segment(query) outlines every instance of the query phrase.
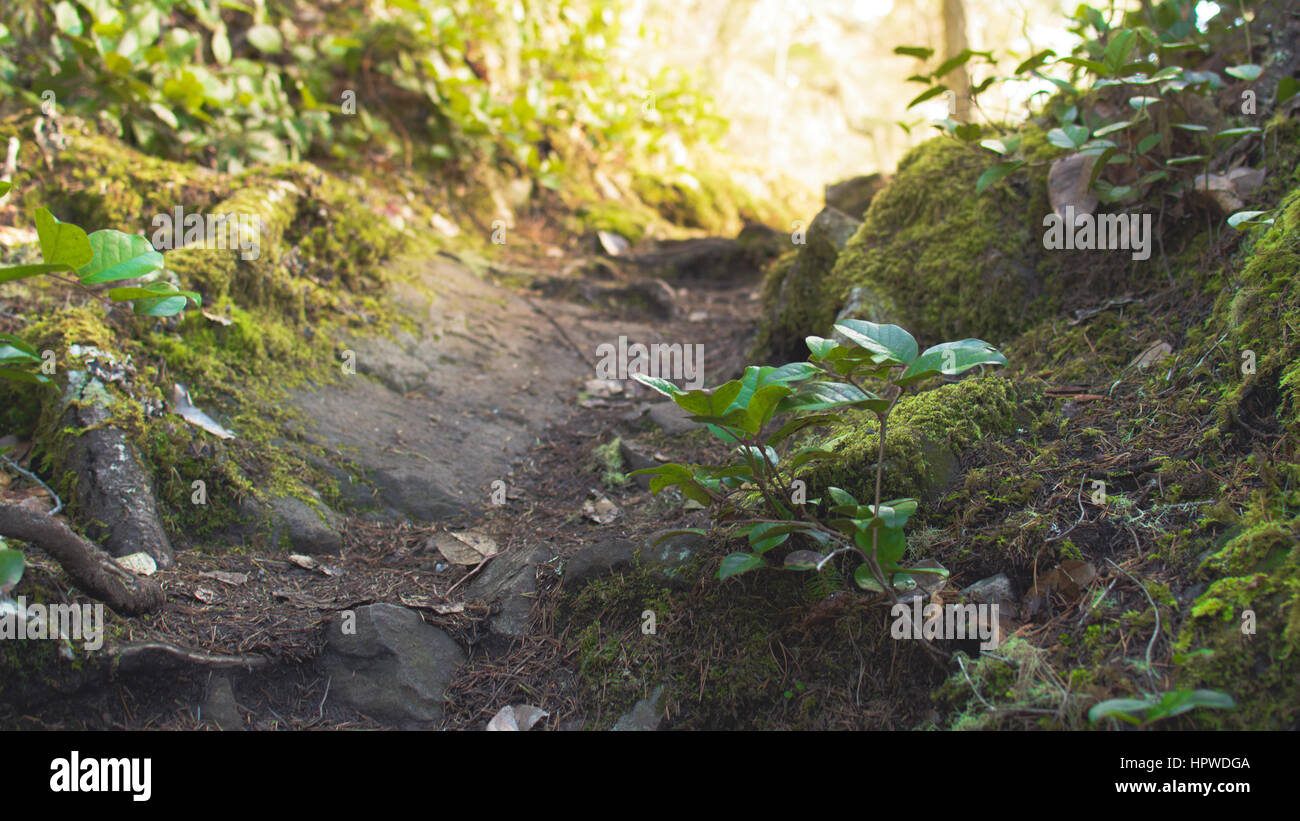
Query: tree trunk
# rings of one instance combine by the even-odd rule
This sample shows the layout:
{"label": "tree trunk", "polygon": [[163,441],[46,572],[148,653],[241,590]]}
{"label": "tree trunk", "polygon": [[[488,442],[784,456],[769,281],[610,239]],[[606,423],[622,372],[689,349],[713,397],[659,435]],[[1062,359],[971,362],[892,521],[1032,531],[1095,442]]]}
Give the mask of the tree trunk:
{"label": "tree trunk", "polygon": [[[968,47],[964,6],[963,0],[943,0],[944,44],[943,60],[947,60],[959,54]],[[966,123],[970,121],[970,81],[966,66],[962,65],[952,71],[944,78],[940,78],[954,93],[954,107],[949,113],[955,121]]]}

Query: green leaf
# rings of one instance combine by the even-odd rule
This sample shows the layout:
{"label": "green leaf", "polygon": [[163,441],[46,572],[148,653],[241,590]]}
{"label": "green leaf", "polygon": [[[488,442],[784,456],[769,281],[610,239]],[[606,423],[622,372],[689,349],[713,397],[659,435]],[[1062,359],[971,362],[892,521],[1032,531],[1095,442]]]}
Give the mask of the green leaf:
{"label": "green leaf", "polygon": [[918,346],[914,337],[904,329],[896,325],[873,323],[865,320],[847,319],[835,325],[835,329],[856,345],[877,355],[875,360],[882,364],[886,362],[905,365],[909,364],[917,357]]}
{"label": "green leaf", "polygon": [[0,334],[0,360],[12,362],[18,360],[41,362],[40,357],[34,348],[17,337],[9,334]]}
{"label": "green leaf", "polygon": [[835,382],[818,381],[801,386],[798,391],[782,400],[777,409],[780,412],[805,411],[817,411],[844,407],[861,406],[873,400],[885,401],[874,395],[863,391],[851,384]]}
{"label": "green leaf", "polygon": [[1089,709],[1089,721],[1094,723],[1105,717],[1112,717],[1120,719],[1132,724],[1139,724],[1141,720],[1130,714],[1144,712],[1152,706],[1151,701],[1128,698],[1105,700]]}
{"label": "green leaf", "polygon": [[0,268],[0,283],[21,279],[42,274],[60,271],[71,271],[70,265],[38,263],[36,264],[24,265]]}
{"label": "green leaf", "polygon": [[652,542],[652,546],[656,546],[669,539],[680,535],[691,534],[704,536],[708,536],[708,531],[700,528],[680,528],[665,531],[659,534]]}
{"label": "green leaf", "polygon": [[145,237],[109,229],[91,233],[88,242],[93,251],[93,258],[79,269],[77,273],[83,284],[90,285],[141,277],[163,266],[163,255],[154,249]]}
{"label": "green leaf", "polygon": [[1197,133],[1209,131],[1207,126],[1195,123],[1174,123],[1172,126],[1181,130]]}
{"label": "green leaf", "polygon": [[1127,120],[1122,120],[1102,127],[1093,132],[1093,137],[1102,137],[1122,130],[1131,126],[1134,122]]}
{"label": "green leaf", "polygon": [[187,296],[174,296],[139,300],[134,303],[134,313],[140,315],[162,317],[172,316],[183,312],[188,304]]}
{"label": "green leaf", "polygon": [[1245,136],[1251,134],[1256,134],[1261,133],[1261,129],[1257,127],[1241,127],[1237,128],[1227,129],[1214,134],[1214,139],[1229,138],[1235,138]]}
{"label": "green leaf", "polygon": [[1181,165],[1198,163],[1207,159],[1206,155],[1189,155],[1168,159],[1166,165],[1174,166]]}
{"label": "green leaf", "polygon": [[8,548],[0,548],[0,592],[8,592],[21,580],[24,569],[24,557],[20,551]]}
{"label": "green leaf", "polygon": [[230,62],[232,55],[232,51],[227,32],[224,25],[212,33],[211,46],[213,55],[217,62],[222,65],[226,65]]}
{"label": "green leaf", "polygon": [[908,367],[894,383],[902,387],[939,375],[957,375],[980,365],[1008,365],[1006,358],[991,345],[979,339],[965,339],[958,341],[944,343],[930,347]]}
{"label": "green leaf", "polygon": [[0,180],[0,197],[2,197],[8,193],[11,189],[12,185],[10,182],[6,181]]}
{"label": "green leaf", "polygon": [[1025,165],[1024,161],[1010,161],[996,164],[983,172],[977,181],[976,188],[976,194],[981,193],[995,183]]}
{"label": "green leaf", "polygon": [[944,84],[937,84],[923,92],[913,99],[906,107],[908,110],[924,102],[940,95],[949,89]]}
{"label": "green leaf", "polygon": [[808,550],[794,550],[784,558],[784,568],[792,570],[814,570],[826,556],[820,552]]}
{"label": "green leaf", "polygon": [[1113,73],[1117,73],[1127,60],[1136,44],[1137,34],[1134,30],[1124,30],[1117,33],[1108,44],[1103,55],[1103,60]]}
{"label": "green leaf", "polygon": [[1240,230],[1239,226],[1249,224],[1272,224],[1275,220],[1257,220],[1256,218],[1267,213],[1266,211],[1239,211],[1228,217],[1227,222],[1230,227],[1238,228]]}
{"label": "green leaf", "polygon": [[1052,145],[1069,150],[1076,150],[1088,140],[1089,130],[1086,126],[1078,125],[1067,125],[1063,127],[1051,129],[1048,134],[1048,140]]}
{"label": "green leaf", "polygon": [[1014,73],[1018,75],[1026,72],[1033,71],[1042,66],[1048,58],[1055,56],[1055,51],[1048,49],[1033,55],[1024,61],[1015,69]]}
{"label": "green leaf", "polygon": [[0,367],[0,378],[38,384],[50,384],[51,380],[47,376],[37,373],[31,373],[15,369]]}
{"label": "green leaf", "polygon": [[724,558],[719,568],[717,578],[721,580],[762,567],[766,564],[760,554],[733,552]]}
{"label": "green leaf", "polygon": [[1141,155],[1146,153],[1152,148],[1156,146],[1161,141],[1161,135],[1157,133],[1153,133],[1144,138],[1138,143],[1136,148],[1137,154]]}
{"label": "green leaf", "polygon": [[58,221],[47,208],[36,209],[35,220],[39,243],[45,263],[62,266],[74,270],[91,261],[95,254],[84,231],[75,225]]}
{"label": "green leaf", "polygon": [[273,26],[265,24],[252,26],[247,33],[248,41],[261,52],[268,54],[277,54],[282,51],[283,43],[280,31]]}
{"label": "green leaf", "polygon": [[1128,104],[1136,110],[1141,111],[1157,103],[1164,102],[1160,97],[1142,96],[1135,96],[1128,99]]}
{"label": "green leaf", "polygon": [[1083,68],[1099,77],[1107,77],[1113,72],[1104,63],[1077,57],[1066,57],[1056,62],[1077,66]]}
{"label": "green leaf", "polygon": [[938,79],[968,62],[974,54],[970,49],[965,49],[942,63],[933,73],[932,77]]}
{"label": "green leaf", "polygon": [[640,373],[637,373],[632,375],[635,380],[645,385],[670,398],[673,398],[684,393],[684,391],[671,382],[657,377],[648,376]]}
{"label": "green leaf", "polygon": [[897,55],[908,56],[914,57],[921,60],[927,60],[934,54],[934,50],[931,48],[912,46],[898,46],[893,49],[893,53]]}
{"label": "green leaf", "polygon": [[864,563],[859,565],[854,572],[854,581],[860,588],[874,592],[879,592],[883,594],[884,590],[876,580],[872,574],[869,565]]}
{"label": "green leaf", "polygon": [[1254,64],[1242,64],[1224,69],[1224,72],[1230,76],[1249,82],[1253,81],[1261,75],[1263,70],[1261,66]]}
{"label": "green leaf", "polygon": [[1279,105],[1285,102],[1300,92],[1300,82],[1294,77],[1288,75],[1279,79],[1277,86],[1275,105]]}

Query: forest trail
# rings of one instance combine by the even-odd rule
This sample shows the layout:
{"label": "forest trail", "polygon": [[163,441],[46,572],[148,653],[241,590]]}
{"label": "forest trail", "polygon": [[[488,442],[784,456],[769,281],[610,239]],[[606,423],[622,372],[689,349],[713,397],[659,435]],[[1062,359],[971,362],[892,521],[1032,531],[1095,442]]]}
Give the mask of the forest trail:
{"label": "forest trail", "polygon": [[[296,390],[292,396],[306,424],[281,446],[337,457],[319,465],[336,475],[348,507],[364,512],[300,526],[289,551],[255,540],[228,553],[183,549],[166,577],[167,607],[146,625],[133,623],[115,676],[91,668],[77,684],[80,698],[44,710],[42,724],[91,728],[260,729],[337,727],[480,728],[511,698],[529,692],[525,680],[548,692],[549,728],[581,729],[586,718],[572,691],[573,674],[550,627],[554,590],[569,557],[586,549],[583,564],[626,561],[627,545],[682,515],[652,500],[645,483],[601,481],[645,464],[625,464],[669,449],[670,437],[694,426],[661,397],[627,379],[614,393],[596,383],[599,346],[619,342],[701,345],[709,384],[740,370],[753,333],[761,277],[757,269],[722,280],[665,281],[643,276],[635,263],[614,275],[608,258],[548,259],[543,265],[477,272],[449,254],[396,261],[406,280],[387,295],[412,324],[390,336],[358,336],[338,340],[346,376],[341,382]],[[437,663],[418,674],[448,686],[446,703],[430,693],[384,694],[404,690],[408,659],[382,671],[331,651],[331,631],[359,612],[365,639],[383,645],[360,653],[432,655]],[[501,551],[479,564],[454,564],[439,549],[451,531],[479,534]],[[397,636],[426,631],[451,640],[412,650]],[[624,442],[617,471],[592,453]],[[341,687],[340,676],[368,678],[375,686]],[[426,625],[403,621],[420,613]]]}

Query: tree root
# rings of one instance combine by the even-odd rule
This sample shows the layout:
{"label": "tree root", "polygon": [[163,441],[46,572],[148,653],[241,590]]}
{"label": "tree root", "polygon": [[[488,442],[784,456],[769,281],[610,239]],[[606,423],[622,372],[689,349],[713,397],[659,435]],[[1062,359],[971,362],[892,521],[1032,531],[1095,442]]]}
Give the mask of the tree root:
{"label": "tree root", "polygon": [[114,611],[126,615],[143,614],[161,609],[165,602],[165,596],[160,586],[154,581],[137,576],[121,567],[95,545],[76,534],[61,520],[45,513],[38,513],[10,504],[0,504],[0,535],[30,543],[40,548],[58,561],[79,589],[106,604]]}

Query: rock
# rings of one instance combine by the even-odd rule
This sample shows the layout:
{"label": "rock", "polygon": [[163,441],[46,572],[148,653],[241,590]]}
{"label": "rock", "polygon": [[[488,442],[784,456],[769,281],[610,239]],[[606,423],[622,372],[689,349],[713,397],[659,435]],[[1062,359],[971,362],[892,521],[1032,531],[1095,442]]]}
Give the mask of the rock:
{"label": "rock", "polygon": [[637,281],[625,287],[612,289],[604,293],[605,301],[643,311],[658,319],[665,320],[673,318],[676,313],[676,292],[662,279],[654,278]]}
{"label": "rock", "polygon": [[287,540],[291,551],[310,555],[337,554],[342,550],[342,539],[338,532],[342,520],[340,516],[322,502],[317,501],[315,508],[300,498],[289,496],[281,496],[273,499],[270,504],[272,535],[272,544],[278,545]]}
{"label": "rock", "polygon": [[636,544],[626,539],[612,539],[586,545],[579,549],[562,567],[562,577],[564,586],[572,592],[576,592],[591,581],[599,577],[632,566],[636,552]]}
{"label": "rock", "polygon": [[[642,470],[659,466],[658,461],[642,453],[629,444],[627,439],[620,439],[620,452],[628,471]],[[632,477],[642,489],[649,489],[653,476],[642,474]]]}
{"label": "rock", "polygon": [[488,620],[490,635],[486,643],[491,652],[503,652],[512,642],[525,636],[529,630],[531,609],[536,597],[536,566],[548,558],[547,549],[540,547],[530,551],[508,551],[495,557],[466,588],[467,597],[485,600],[500,607]]}
{"label": "rock", "polygon": [[[835,323],[851,318],[874,322],[879,324],[888,323],[890,319],[890,301],[868,286],[860,285],[851,288],[845,304],[836,317]],[[841,344],[846,344],[848,340],[836,331],[831,337]]]}
{"label": "rock", "polygon": [[403,607],[380,603],[355,609],[355,621],[349,625],[345,612],[330,624],[327,631],[327,646],[321,658],[324,670],[330,677],[331,696],[365,715],[398,723],[408,729],[440,720],[446,689],[455,671],[465,660],[465,654],[453,640],[439,629],[423,622],[418,613]]}
{"label": "rock", "polygon": [[824,187],[826,206],[832,207],[857,220],[862,220],[873,198],[887,184],[887,178],[878,172],[873,174],[857,176]]}
{"label": "rock", "polygon": [[405,395],[417,390],[432,388],[430,381],[431,373],[428,365],[407,352],[418,343],[410,334],[401,333],[394,339],[378,338],[360,338],[349,340],[348,348],[356,353],[356,368],[358,372],[372,377],[396,393]]}
{"label": "rock", "polygon": [[962,590],[962,594],[969,598],[980,602],[992,604],[1009,605],[1016,601],[1013,583],[1006,574],[1001,573],[973,583]]}
{"label": "rock", "polygon": [[678,435],[695,429],[700,425],[689,418],[690,414],[671,400],[650,405],[648,417],[668,435]]}
{"label": "rock", "polygon": [[222,675],[212,676],[206,698],[201,709],[202,718],[215,724],[223,731],[241,731],[245,729],[229,676]]}
{"label": "rock", "polygon": [[1227,172],[1226,176],[1232,183],[1237,193],[1243,197],[1247,197],[1263,185],[1266,175],[1264,169],[1257,169],[1245,166],[1240,166]]}
{"label": "rock", "polygon": [[667,531],[658,531],[646,539],[639,555],[641,565],[649,570],[654,577],[673,586],[684,588],[692,586],[695,579],[682,574],[682,569],[689,564],[702,552],[707,549],[709,542],[706,536],[693,533],[678,533],[654,544]]}
{"label": "rock", "polygon": [[770,268],[763,288],[763,311],[765,315],[766,351],[759,351],[759,356],[781,361],[806,358],[807,349],[804,341],[810,330],[807,326],[808,318],[792,307],[811,301],[830,303],[840,295],[826,292],[828,277],[840,253],[860,227],[861,222],[832,207],[826,207],[814,217],[794,255],[782,258],[780,263]]}
{"label": "rock", "polygon": [[619,718],[613,727],[611,731],[655,731],[660,729],[664,719],[660,704],[663,694],[664,686],[658,685],[648,698],[638,701],[629,712]]}

